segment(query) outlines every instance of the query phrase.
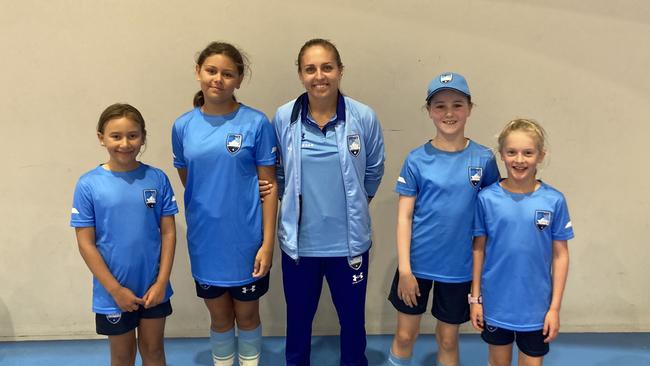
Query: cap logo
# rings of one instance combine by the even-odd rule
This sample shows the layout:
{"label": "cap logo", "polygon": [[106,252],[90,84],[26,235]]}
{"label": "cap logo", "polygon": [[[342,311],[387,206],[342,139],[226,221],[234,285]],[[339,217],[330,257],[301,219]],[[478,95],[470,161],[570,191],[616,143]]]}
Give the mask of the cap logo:
{"label": "cap logo", "polygon": [[444,74],[440,76],[440,82],[444,84],[451,82],[453,78],[453,74]]}

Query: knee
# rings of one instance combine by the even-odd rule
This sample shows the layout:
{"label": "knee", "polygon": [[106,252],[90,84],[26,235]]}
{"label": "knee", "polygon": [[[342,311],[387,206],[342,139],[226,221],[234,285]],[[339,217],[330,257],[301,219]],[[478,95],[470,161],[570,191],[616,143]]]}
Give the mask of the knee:
{"label": "knee", "polygon": [[417,338],[417,332],[415,332],[404,330],[398,330],[395,335],[395,341],[396,345],[400,348],[410,348],[415,342]]}
{"label": "knee", "polygon": [[139,351],[145,365],[163,365],[165,358],[164,346],[163,342],[144,342],[140,341],[139,344]]}
{"label": "knee", "polygon": [[436,334],[436,338],[438,345],[438,347],[442,350],[446,352],[454,352],[458,347],[458,338],[455,336],[448,336]]}
{"label": "knee", "polygon": [[242,315],[238,314],[236,320],[238,329],[251,330],[257,328],[261,323],[259,313],[250,314]]}
{"label": "knee", "polygon": [[509,359],[498,359],[494,357],[489,357],[488,364],[490,366],[511,366],[511,360]]}
{"label": "knee", "polygon": [[136,353],[134,348],[133,352],[121,352],[118,354],[112,354],[111,357],[111,366],[134,365]]}
{"label": "knee", "polygon": [[219,317],[211,317],[211,329],[217,332],[225,332],[233,328],[235,319],[234,314],[230,315]]}
{"label": "knee", "polygon": [[490,360],[489,362],[488,360],[488,365],[491,366],[511,366],[511,363],[509,362],[502,362]]}

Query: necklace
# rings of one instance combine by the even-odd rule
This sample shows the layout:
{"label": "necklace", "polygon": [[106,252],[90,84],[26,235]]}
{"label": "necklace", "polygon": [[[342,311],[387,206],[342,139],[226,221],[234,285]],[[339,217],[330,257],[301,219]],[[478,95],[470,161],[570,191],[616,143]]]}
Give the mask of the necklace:
{"label": "necklace", "polygon": [[328,112],[319,114],[318,116],[312,111],[311,106],[312,105],[308,105],[308,111],[311,116],[314,120],[314,121],[319,128],[322,129],[330,122],[331,118],[334,114]]}

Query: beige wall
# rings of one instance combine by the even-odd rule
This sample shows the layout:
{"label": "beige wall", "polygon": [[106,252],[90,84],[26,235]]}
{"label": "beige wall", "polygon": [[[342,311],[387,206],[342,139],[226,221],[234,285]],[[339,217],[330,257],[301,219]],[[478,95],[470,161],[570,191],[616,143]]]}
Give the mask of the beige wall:
{"label": "beige wall", "polygon": [[[78,253],[72,229],[67,227],[73,186],[79,176],[107,157],[94,138],[94,124],[101,110],[110,103],[126,100],[141,109],[148,123],[149,141],[143,160],[168,172],[180,200],[183,192],[171,164],[170,127],[175,117],[190,108],[191,97],[198,87],[192,74],[194,54],[211,40],[227,40],[240,46],[251,55],[253,74],[238,93],[239,99],[272,115],[277,106],[301,92],[293,61],[302,42],[316,36],[335,40],[346,64],[343,91],[375,108],[385,131],[387,157],[385,180],[373,204],[375,236],[368,290],[367,320],[369,333],[391,333],[396,313],[385,299],[395,266],[394,234],[396,197],[392,190],[404,154],[433,135],[433,126],[421,109],[428,80],[440,71],[455,70],[467,76],[477,104],[469,123],[468,136],[494,147],[496,133],[507,120],[520,115],[540,120],[550,134],[550,157],[541,177],[567,194],[577,237],[571,241],[571,271],[562,311],[563,331],[650,331],[649,245],[650,177],[646,139],[650,136],[650,47],[650,3],[566,0],[532,1],[333,1],[326,2],[274,1],[20,1],[0,0],[0,66],[1,156],[4,162],[0,191],[0,339],[93,337],[94,327],[90,311],[91,276]],[[178,250],[173,275],[175,312],[168,322],[168,336],[206,336],[208,314],[194,294],[186,250],[184,218],[178,215]],[[266,334],[283,335],[285,314],[278,254],[270,293],[261,301]],[[321,334],[336,332],[336,318],[329,301],[323,301],[314,327]],[[433,330],[429,317],[422,330]]]}

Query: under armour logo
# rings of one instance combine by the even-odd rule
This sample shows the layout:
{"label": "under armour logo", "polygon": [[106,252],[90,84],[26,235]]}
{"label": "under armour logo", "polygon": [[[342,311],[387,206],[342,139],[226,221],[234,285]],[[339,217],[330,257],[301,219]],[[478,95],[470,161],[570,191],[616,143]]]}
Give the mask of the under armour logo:
{"label": "under armour logo", "polygon": [[242,287],[242,293],[245,294],[249,292],[255,292],[256,290],[256,285],[252,285],[250,288],[244,287]]}
{"label": "under armour logo", "polygon": [[360,282],[363,281],[364,277],[364,276],[363,272],[360,272],[357,276],[356,274],[352,276],[352,283],[355,284]]}

